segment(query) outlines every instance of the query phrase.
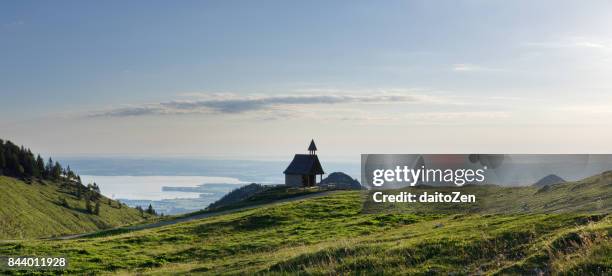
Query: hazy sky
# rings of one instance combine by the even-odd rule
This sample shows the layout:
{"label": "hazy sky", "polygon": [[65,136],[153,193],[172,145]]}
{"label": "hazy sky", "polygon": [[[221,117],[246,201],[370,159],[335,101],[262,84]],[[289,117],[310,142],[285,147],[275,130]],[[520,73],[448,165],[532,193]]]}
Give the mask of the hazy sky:
{"label": "hazy sky", "polygon": [[304,150],[312,137],[317,141],[321,155],[331,159],[358,159],[359,153],[612,153],[612,1],[195,1],[1,1],[0,6],[0,137],[30,146],[34,151],[55,155],[97,155],[204,156],[252,158],[283,158]]}

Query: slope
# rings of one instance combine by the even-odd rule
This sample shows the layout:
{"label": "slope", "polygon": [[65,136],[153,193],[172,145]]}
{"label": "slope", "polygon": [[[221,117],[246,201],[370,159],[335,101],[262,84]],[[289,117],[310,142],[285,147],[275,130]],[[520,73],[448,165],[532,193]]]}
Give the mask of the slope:
{"label": "slope", "polygon": [[76,196],[63,190],[59,183],[47,181],[34,181],[28,183],[15,178],[0,176],[0,239],[21,239],[47,237],[76,233],[89,232],[144,220],[139,211],[103,197],[99,198],[99,215],[91,214],[86,208],[86,204],[84,199],[79,200]]}
{"label": "slope", "polygon": [[[501,200],[496,204],[515,204],[521,197],[535,208],[545,208],[543,213],[492,214],[475,212],[471,213],[443,214],[432,212],[362,213],[364,194],[357,191],[338,192],[322,196],[241,211],[152,229],[85,239],[60,241],[18,241],[0,244],[0,255],[8,256],[29,255],[63,255],[69,258],[71,265],[69,272],[79,274],[92,271],[118,273],[165,274],[169,273],[216,274],[284,274],[288,273],[331,274],[354,272],[385,274],[409,273],[420,274],[565,274],[612,274],[612,217],[605,213],[592,214],[584,210],[592,202],[601,202],[604,207],[609,206],[612,183],[608,173],[579,181],[554,185],[544,197],[535,187],[514,188],[515,193],[499,190],[507,199]],[[563,210],[562,202],[570,203],[571,194],[576,194],[586,205],[568,207],[569,212],[549,213],[545,206],[554,206],[551,210]]]}

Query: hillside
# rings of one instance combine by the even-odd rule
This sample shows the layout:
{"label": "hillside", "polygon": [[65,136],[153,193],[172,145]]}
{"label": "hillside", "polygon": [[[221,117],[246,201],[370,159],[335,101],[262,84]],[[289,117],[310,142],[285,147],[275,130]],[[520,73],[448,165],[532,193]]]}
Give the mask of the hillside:
{"label": "hillside", "polygon": [[247,205],[251,205],[260,204],[272,201],[326,191],[337,190],[359,190],[363,189],[359,182],[342,172],[334,172],[320,182],[317,186],[305,189],[285,186],[286,185],[264,185],[253,183],[234,189],[215,202],[208,206],[206,210],[215,210],[241,207]]}
{"label": "hillside", "polygon": [[252,183],[234,190],[229,193],[216,202],[212,203],[206,210],[207,211],[215,210],[234,209],[247,206],[258,205],[273,202],[279,200],[293,198],[310,194],[322,193],[327,190],[316,187],[304,188],[306,189],[284,186],[286,185],[269,186]]}
{"label": "hillside", "polygon": [[141,221],[143,218],[137,210],[108,199],[102,196],[95,202],[91,202],[92,206],[99,202],[99,214],[93,214],[86,209],[85,199],[79,199],[58,182],[38,180],[27,183],[22,180],[4,176],[0,176],[0,240],[37,238],[95,231],[125,224]]}
{"label": "hillside", "polygon": [[[118,273],[265,274],[303,273],[314,274],[336,274],[349,272],[435,274],[591,274],[600,275],[612,273],[612,217],[609,213],[612,190],[612,174],[608,173],[583,180],[555,185],[543,195],[534,187],[511,188],[485,187],[484,192],[496,193],[502,199],[494,206],[500,210],[517,205],[533,204],[532,209],[542,208],[542,212],[490,214],[479,210],[451,213],[425,212],[407,209],[367,214],[363,212],[364,193],[357,191],[335,192],[318,197],[257,208],[157,228],[126,233],[119,231],[93,238],[61,241],[38,240],[9,242],[0,245],[0,255],[64,255],[69,257],[71,264],[70,272],[79,274],[93,271]],[[601,205],[598,214],[592,214],[585,209],[593,203]],[[557,213],[549,211],[563,210],[563,204],[567,204],[567,212]],[[570,203],[579,198],[582,204]]]}
{"label": "hillside", "polygon": [[447,214],[469,214],[473,213],[488,214],[570,213],[592,213],[603,214],[612,213],[612,170],[602,174],[589,177],[579,181],[562,183],[541,187],[532,186],[514,187],[503,187],[492,185],[467,185],[463,187],[427,187],[427,186],[394,190],[390,192],[411,191],[419,193],[426,192],[430,193],[441,192],[448,194],[452,192],[460,192],[464,194],[473,194],[478,199],[476,203],[438,203],[416,204],[394,203],[378,204],[367,200],[364,204],[364,212],[372,213],[377,212],[400,212]]}
{"label": "hillside", "polygon": [[206,209],[217,209],[238,203],[246,200],[253,195],[263,191],[271,188],[260,184],[252,183],[251,184],[242,186],[231,191],[223,196],[218,200],[209,205]]}
{"label": "hillside", "polygon": [[547,185],[551,185],[567,182],[559,176],[552,174],[544,177],[535,183],[534,182],[533,186],[538,187],[542,187]]}
{"label": "hillside", "polygon": [[348,175],[344,173],[340,172],[333,172],[327,177],[321,181],[319,185],[323,187],[331,187],[336,189],[359,190],[364,189],[361,185],[357,180],[352,178]]}

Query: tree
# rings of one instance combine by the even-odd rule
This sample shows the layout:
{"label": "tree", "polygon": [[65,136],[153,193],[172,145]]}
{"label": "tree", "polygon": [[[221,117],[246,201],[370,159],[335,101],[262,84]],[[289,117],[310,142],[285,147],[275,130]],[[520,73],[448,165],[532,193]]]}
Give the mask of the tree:
{"label": "tree", "polygon": [[97,193],[98,194],[100,194],[100,190],[98,185],[94,182],[92,186],[93,191]]}
{"label": "tree", "polygon": [[98,200],[95,205],[94,214],[99,215],[100,211],[100,204]]}
{"label": "tree", "polygon": [[156,211],[153,208],[151,204],[150,203],[146,211],[146,213],[147,213],[151,215],[156,215]]}
{"label": "tree", "polygon": [[45,166],[44,161],[40,155],[38,155],[36,159],[36,166],[38,173],[38,177],[44,178],[46,177],[45,172]]}
{"label": "tree", "polygon": [[29,177],[36,176],[37,172],[36,171],[36,166],[34,157],[30,150],[25,148],[22,146],[19,151],[18,158],[19,156],[19,162],[21,166],[23,169],[23,177]]}
{"label": "tree", "polygon": [[3,175],[4,173],[4,169],[6,165],[6,163],[3,150],[4,149],[0,148],[0,175]]}
{"label": "tree", "polygon": [[25,175],[25,170],[23,166],[19,164],[18,166],[17,164],[17,171],[16,175],[22,177]]}
{"label": "tree", "polygon": [[46,164],[40,155],[34,155],[30,149],[23,146],[18,146],[10,141],[5,141],[0,139],[0,175],[4,175],[21,178],[37,178],[49,180],[61,180],[64,175],[70,181],[78,176],[71,170],[69,166],[64,170],[59,162],[54,162],[50,157]]}
{"label": "tree", "polygon": [[53,168],[53,161],[50,156],[49,158],[46,165],[45,170],[45,177],[46,179],[50,179],[52,178]]}
{"label": "tree", "polygon": [[76,178],[76,177],[75,173],[71,170],[70,166],[68,165],[65,171],[67,172],[65,174],[68,180],[72,180]]}
{"label": "tree", "polygon": [[5,145],[5,151],[6,169],[5,174],[11,176],[22,177],[24,170],[19,161],[19,148],[8,140]]}
{"label": "tree", "polygon": [[139,211],[141,216],[144,216],[144,211],[142,207],[140,206],[136,206],[135,209],[137,209]]}
{"label": "tree", "polygon": [[92,184],[87,184],[87,196],[90,198],[95,200],[100,198],[100,192],[99,188],[95,182]]}
{"label": "tree", "polygon": [[5,166],[6,168],[6,163],[4,151],[4,142],[1,138],[0,140],[0,175],[2,175],[4,174]]}
{"label": "tree", "polygon": [[85,201],[85,207],[87,211],[87,212],[92,213],[93,213],[93,208],[91,204],[91,201],[86,196]]}
{"label": "tree", "polygon": [[55,162],[55,164],[52,169],[52,173],[51,175],[53,180],[58,180],[61,178],[62,172],[63,171],[62,167],[59,162]]}

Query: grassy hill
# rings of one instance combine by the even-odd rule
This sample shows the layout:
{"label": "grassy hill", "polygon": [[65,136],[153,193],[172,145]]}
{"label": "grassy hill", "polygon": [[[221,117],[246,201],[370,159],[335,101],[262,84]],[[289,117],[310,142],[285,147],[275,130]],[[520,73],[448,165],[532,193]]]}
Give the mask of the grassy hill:
{"label": "grassy hill", "polygon": [[381,204],[370,202],[364,202],[364,212],[374,213],[379,212],[455,214],[459,213],[466,214],[474,213],[483,214],[569,213],[612,213],[612,170],[598,175],[592,176],[579,181],[554,184],[540,187],[533,186],[513,187],[502,187],[494,185],[467,185],[463,187],[430,187],[424,186],[385,192],[391,194],[403,191],[419,194],[425,192],[432,194],[436,192],[442,192],[446,194],[453,192],[460,192],[464,194],[473,194],[478,199],[476,203],[433,203],[421,204],[389,203]]}
{"label": "grassy hill", "polygon": [[283,185],[277,186],[265,186],[257,184],[251,184],[239,188],[232,191],[217,201],[208,206],[204,212],[213,211],[233,209],[248,206],[263,204],[279,200],[292,198],[312,194],[320,193],[328,190],[317,188],[319,187],[300,188],[288,187]]}
{"label": "grassy hill", "polygon": [[[63,255],[69,257],[71,273],[99,272],[161,274],[173,273],[212,274],[284,274],[288,273],[331,274],[354,272],[394,274],[398,273],[427,274],[588,274],[603,275],[612,273],[612,217],[609,213],[612,178],[607,174],[579,181],[552,185],[548,189],[531,187],[517,188],[484,187],[481,192],[499,196],[497,203],[488,202],[494,209],[473,209],[468,212],[440,212],[436,209],[425,210],[401,209],[379,210],[373,213],[364,213],[364,198],[368,195],[358,191],[328,193],[323,196],[268,206],[152,229],[74,240],[59,241],[39,240],[7,242],[0,245],[0,256],[33,255]],[[526,203],[532,212],[494,212],[518,205],[522,210]],[[600,206],[596,215],[587,211],[587,206]]]}
{"label": "grassy hill", "polygon": [[84,199],[79,200],[76,196],[65,191],[59,183],[48,181],[32,181],[28,183],[15,178],[0,176],[0,240],[7,239],[21,239],[47,237],[70,234],[88,232],[140,221],[144,219],[137,210],[108,199],[102,196],[99,200],[100,204],[100,210],[98,215],[89,213],[86,208]]}

